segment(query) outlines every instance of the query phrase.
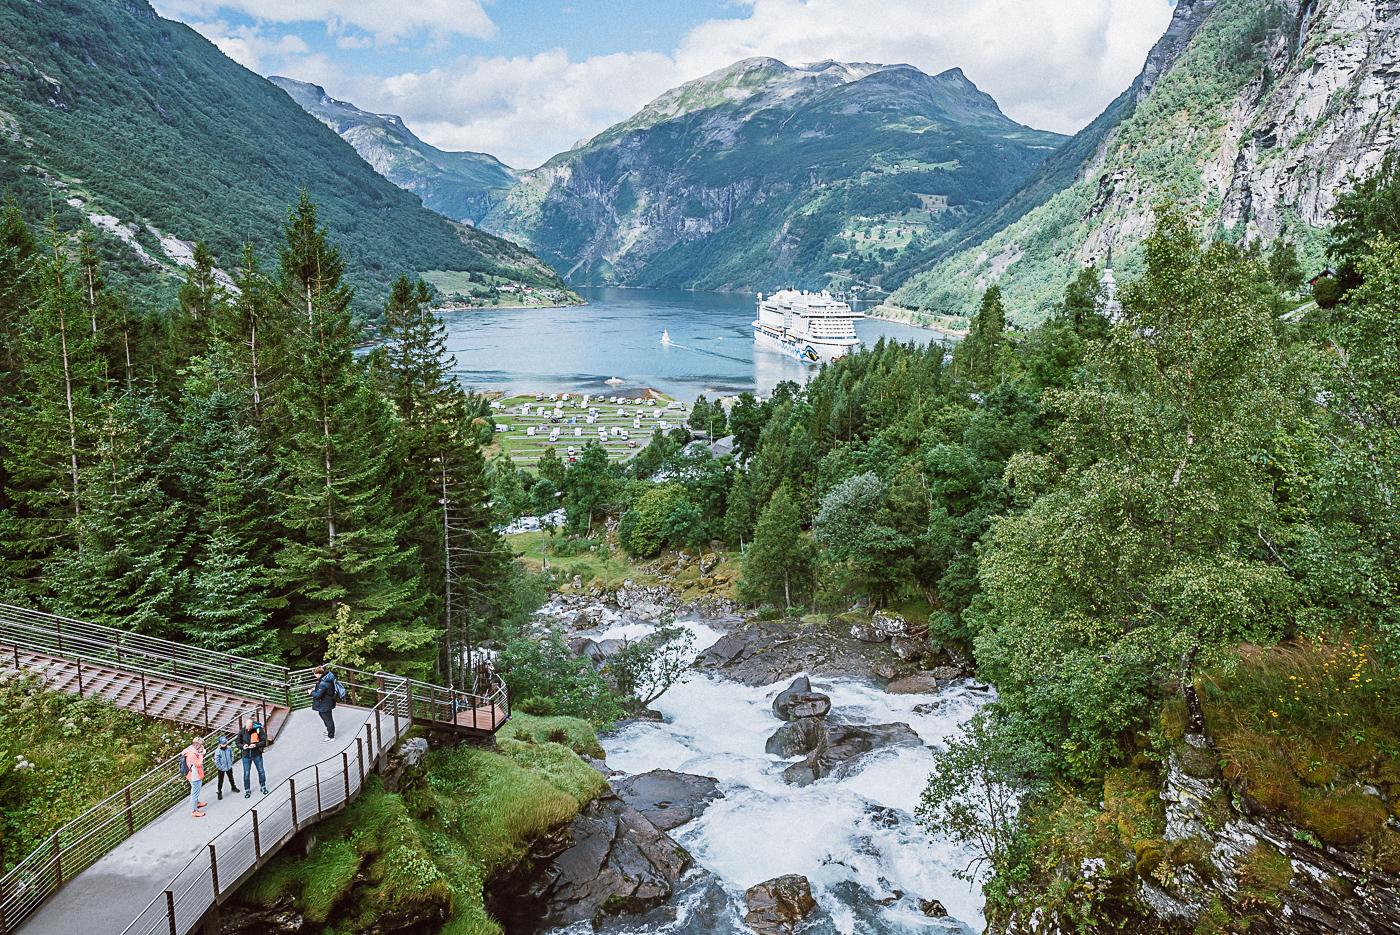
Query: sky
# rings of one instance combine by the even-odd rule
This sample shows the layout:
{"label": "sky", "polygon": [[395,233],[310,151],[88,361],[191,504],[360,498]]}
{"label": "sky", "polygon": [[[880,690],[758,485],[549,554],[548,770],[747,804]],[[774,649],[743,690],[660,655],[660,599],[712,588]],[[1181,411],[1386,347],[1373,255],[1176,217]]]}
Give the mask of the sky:
{"label": "sky", "polygon": [[1174,0],[152,0],[159,14],[190,24],[232,58],[262,75],[283,75],[320,84],[333,96],[374,112],[399,114],[417,135],[442,149],[488,151],[515,168],[531,168],[633,113],[667,89],[751,56],[768,55],[794,65],[826,59],[910,64],[932,73],[956,66],[996,99],[1010,117],[1039,128],[1072,134],[1090,121],[1136,76],[1148,51],[1167,26]]}

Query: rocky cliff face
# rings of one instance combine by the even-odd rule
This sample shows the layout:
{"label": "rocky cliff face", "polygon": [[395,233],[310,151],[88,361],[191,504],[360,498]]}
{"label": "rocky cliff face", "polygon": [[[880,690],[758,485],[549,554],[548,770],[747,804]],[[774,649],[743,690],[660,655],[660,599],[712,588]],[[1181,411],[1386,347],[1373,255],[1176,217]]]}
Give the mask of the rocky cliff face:
{"label": "rocky cliff face", "polygon": [[454,220],[476,223],[515,181],[516,173],[493,156],[484,153],[442,151],[413,135],[398,115],[372,113],[331,97],[321,86],[274,75],[268,79],[289,94],[303,109],[340,135],[381,175],[400,187],[419,195],[425,206]]}
{"label": "rocky cliff face", "polygon": [[483,227],[541,249],[573,282],[767,289],[788,285],[878,291],[1021,185],[1064,138],[1018,125],[957,69],[931,76],[911,67],[825,62],[795,68],[770,58],[747,60],[666,93],[633,117],[527,174],[483,222]]}
{"label": "rocky cliff face", "polygon": [[966,315],[981,290],[996,281],[1008,295],[1014,316],[1025,322],[1043,317],[1079,265],[1103,259],[1110,249],[1130,274],[1138,264],[1137,248],[1152,224],[1152,207],[1166,196],[1187,201],[1199,212],[1205,231],[1247,240],[1289,237],[1298,241],[1310,263],[1321,260],[1322,235],[1338,193],[1352,176],[1369,173],[1394,146],[1400,111],[1400,3],[1390,0],[1199,0],[1179,4],[1169,32],[1153,51],[1135,85],[1065,149],[1085,154],[1072,182],[1060,165],[1064,188],[1038,203],[1024,201],[997,216],[1004,225],[907,283],[892,299],[910,314]]}

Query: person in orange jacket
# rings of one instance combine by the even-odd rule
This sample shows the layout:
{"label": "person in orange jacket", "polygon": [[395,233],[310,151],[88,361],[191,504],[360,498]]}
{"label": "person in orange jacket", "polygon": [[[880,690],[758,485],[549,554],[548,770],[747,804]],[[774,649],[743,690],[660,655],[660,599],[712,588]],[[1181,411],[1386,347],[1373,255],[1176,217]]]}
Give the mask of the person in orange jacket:
{"label": "person in orange jacket", "polygon": [[191,786],[191,795],[192,817],[201,818],[205,816],[204,808],[207,804],[200,799],[204,777],[204,767],[206,751],[201,737],[195,735],[191,744],[181,751],[182,771]]}

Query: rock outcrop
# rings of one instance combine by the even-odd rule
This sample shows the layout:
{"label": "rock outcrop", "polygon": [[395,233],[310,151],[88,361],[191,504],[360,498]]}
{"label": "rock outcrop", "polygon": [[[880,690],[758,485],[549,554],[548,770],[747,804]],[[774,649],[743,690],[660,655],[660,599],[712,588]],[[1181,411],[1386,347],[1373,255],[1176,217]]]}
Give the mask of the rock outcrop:
{"label": "rock outcrop", "polygon": [[780,692],[773,700],[772,707],[774,714],[782,720],[789,721],[805,718],[817,718],[825,716],[831,710],[831,700],[829,696],[812,690],[810,681],[806,675],[797,677],[788,688]]}
{"label": "rock outcrop", "polygon": [[811,893],[809,881],[802,875],[788,874],[749,887],[745,894],[746,913],[743,922],[760,935],[791,935],[806,918],[815,910],[817,905]]}
{"label": "rock outcrop", "polygon": [[716,778],[660,769],[650,772],[614,779],[612,785],[615,794],[627,804],[634,808],[660,830],[669,831],[696,818],[715,800],[723,797]]}
{"label": "rock outcrop", "polygon": [[493,880],[486,888],[491,913],[511,933],[530,933],[584,922],[597,923],[609,915],[645,911],[669,899],[675,883],[692,863],[689,853],[634,808],[615,795],[606,795],[590,803],[567,828],[537,841],[516,872]]}
{"label": "rock outcrop", "polygon": [[[785,781],[801,787],[830,775],[847,764],[872,751],[892,746],[921,746],[923,741],[908,724],[898,723],[871,725],[834,724],[807,718],[808,723],[816,722],[803,736],[804,743],[815,741],[815,745],[808,750],[804,759],[787,767],[782,774]],[[774,743],[776,736],[768,742]]]}

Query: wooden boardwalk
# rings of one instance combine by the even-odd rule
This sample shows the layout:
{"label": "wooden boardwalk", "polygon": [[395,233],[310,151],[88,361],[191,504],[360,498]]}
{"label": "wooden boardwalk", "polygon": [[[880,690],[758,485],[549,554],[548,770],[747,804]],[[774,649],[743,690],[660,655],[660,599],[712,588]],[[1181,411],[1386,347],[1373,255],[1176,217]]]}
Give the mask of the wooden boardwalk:
{"label": "wooden boardwalk", "polygon": [[170,721],[207,731],[229,724],[247,712],[260,711],[269,737],[276,737],[290,712],[288,707],[241,695],[159,676],[119,669],[108,665],[63,658],[0,643],[0,671],[22,671],[41,677],[49,689],[102,699],[116,706],[154,718]]}

